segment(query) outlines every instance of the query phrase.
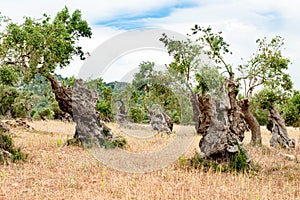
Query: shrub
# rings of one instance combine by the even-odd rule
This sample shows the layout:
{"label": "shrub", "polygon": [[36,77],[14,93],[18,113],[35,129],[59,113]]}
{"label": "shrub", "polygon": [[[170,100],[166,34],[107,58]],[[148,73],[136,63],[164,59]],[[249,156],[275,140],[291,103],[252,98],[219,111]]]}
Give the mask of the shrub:
{"label": "shrub", "polygon": [[141,123],[143,121],[145,114],[145,113],[141,107],[139,106],[132,106],[131,108],[130,106],[129,113],[130,118],[134,121],[133,122],[137,123]]}
{"label": "shrub", "polygon": [[31,114],[33,113],[33,119],[35,120],[39,120],[44,118],[49,119],[53,119],[53,117],[54,113],[52,109],[48,108],[41,108],[40,110],[36,111],[32,111]]}
{"label": "shrub", "polygon": [[1,145],[0,143],[0,148],[12,154],[12,156],[11,158],[13,162],[20,160],[26,160],[28,155],[23,153],[20,148],[16,148],[13,143],[12,140],[12,139],[9,135],[2,133],[2,139],[3,143]]}
{"label": "shrub", "polygon": [[267,125],[268,121],[268,114],[269,114],[268,110],[262,109],[257,109],[254,114],[255,119],[256,118],[260,125],[264,126]]}
{"label": "shrub", "polygon": [[96,104],[96,110],[100,112],[100,116],[102,120],[107,121],[111,121],[113,119],[112,112],[111,102],[103,100],[98,100]]}
{"label": "shrub", "polygon": [[[195,156],[189,159],[185,160],[180,159],[179,162],[186,167],[189,166],[193,168],[200,169],[207,171],[211,170],[219,172],[245,172],[250,169],[250,165],[247,161],[247,157],[246,153],[243,149],[239,147],[239,151],[236,154],[228,156],[227,162],[218,162],[217,159],[207,159],[203,158],[203,156],[199,154],[195,154]],[[252,163],[251,162],[251,166],[254,166],[255,168],[259,168]]]}

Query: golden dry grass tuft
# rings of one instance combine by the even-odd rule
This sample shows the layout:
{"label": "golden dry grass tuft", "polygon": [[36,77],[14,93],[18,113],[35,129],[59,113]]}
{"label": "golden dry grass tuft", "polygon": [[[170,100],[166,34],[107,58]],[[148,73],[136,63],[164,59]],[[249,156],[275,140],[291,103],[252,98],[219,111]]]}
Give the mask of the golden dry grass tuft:
{"label": "golden dry grass tuft", "polygon": [[[298,162],[279,155],[278,150],[269,147],[270,134],[263,130],[263,147],[253,147],[247,146],[254,160],[260,167],[260,171],[242,174],[224,173],[212,171],[206,172],[181,166],[179,161],[168,167],[161,170],[143,174],[130,174],[118,171],[105,167],[96,160],[86,151],[79,147],[63,146],[67,139],[72,137],[75,124],[55,121],[39,122],[30,123],[36,130],[13,129],[16,134],[14,141],[16,145],[22,147],[23,151],[29,154],[28,160],[23,163],[14,163],[4,166],[0,166],[0,199],[102,199],[230,199],[300,199],[300,167]],[[141,144],[131,138],[127,138],[129,144],[128,151],[139,152],[152,150],[156,148],[161,148],[172,139],[172,136],[164,137],[157,135],[150,140]],[[199,138],[195,138],[195,142],[185,156],[192,156],[197,146]],[[279,150],[297,157],[300,151],[298,146],[293,150]],[[300,131],[295,129],[289,129],[289,134],[298,141]],[[246,133],[245,144],[249,143],[250,134]],[[116,132],[118,128],[111,124]]]}

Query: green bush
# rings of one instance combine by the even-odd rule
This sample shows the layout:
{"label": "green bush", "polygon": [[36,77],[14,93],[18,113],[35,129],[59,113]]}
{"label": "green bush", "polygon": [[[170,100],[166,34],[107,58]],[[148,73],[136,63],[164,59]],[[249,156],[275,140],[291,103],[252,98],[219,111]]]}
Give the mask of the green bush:
{"label": "green bush", "polygon": [[[189,159],[185,160],[184,160],[180,157],[179,163],[185,167],[191,167],[196,169],[200,169],[204,171],[207,171],[211,170],[219,172],[245,172],[250,169],[250,165],[247,161],[247,156],[245,151],[239,147],[239,152],[233,155],[228,156],[227,161],[228,162],[224,162],[220,163],[215,159],[207,159],[203,158],[200,154],[195,154],[195,156]],[[251,163],[252,167],[253,163]]]}
{"label": "green bush", "polygon": [[31,114],[33,114],[33,117],[31,117],[35,120],[39,120],[43,118],[49,119],[53,119],[53,117],[54,113],[52,109],[48,108],[42,108],[36,111],[32,111]]}
{"label": "green bush", "polygon": [[264,126],[267,125],[268,121],[268,114],[269,114],[268,110],[262,109],[257,109],[254,113],[254,117],[256,118],[260,125]]}
{"label": "green bush", "polygon": [[130,118],[134,121],[133,122],[137,123],[141,123],[143,121],[145,114],[144,110],[139,106],[132,106],[131,108],[130,106],[129,113]]}
{"label": "green bush", "polygon": [[106,121],[110,121],[113,120],[112,109],[111,102],[103,100],[98,100],[96,104],[96,110],[100,112],[100,116],[102,120]]}
{"label": "green bush", "polygon": [[13,162],[20,160],[26,160],[28,155],[23,153],[20,148],[16,148],[13,143],[12,140],[12,139],[9,135],[2,133],[2,139],[3,143],[1,145],[0,143],[0,148],[12,154],[12,158],[11,158]]}
{"label": "green bush", "polygon": [[247,160],[247,156],[245,151],[239,147],[239,149],[238,153],[233,156],[230,160],[229,167],[231,171],[236,171],[240,172],[241,171],[243,172],[248,169],[249,166]]}

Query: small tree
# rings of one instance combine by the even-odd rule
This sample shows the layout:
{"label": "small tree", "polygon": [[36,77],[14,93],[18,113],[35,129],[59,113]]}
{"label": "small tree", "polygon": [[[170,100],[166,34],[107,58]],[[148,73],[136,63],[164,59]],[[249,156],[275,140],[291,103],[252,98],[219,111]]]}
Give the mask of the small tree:
{"label": "small tree", "polygon": [[282,91],[269,88],[265,88],[261,90],[257,96],[259,99],[260,104],[261,108],[266,109],[269,111],[268,121],[267,128],[272,134],[272,137],[270,141],[270,145],[275,147],[280,146],[286,148],[294,148],[295,146],[295,140],[290,138],[289,138],[287,130],[285,126],[285,123],[283,119],[277,111],[276,106],[282,102],[283,98]]}
{"label": "small tree", "polygon": [[[62,11],[58,12],[54,19],[45,14],[41,19],[37,20],[27,17],[25,18],[24,22],[20,24],[9,22],[4,31],[0,33],[0,66],[11,68],[15,68],[21,75],[17,78],[21,78],[27,83],[39,73],[44,76],[50,81],[53,92],[60,108],[64,112],[69,113],[74,119],[74,111],[78,117],[74,120],[77,123],[75,137],[77,138],[96,137],[101,140],[112,136],[103,131],[103,126],[98,123],[98,114],[95,109],[95,98],[99,98],[95,91],[88,90],[81,80],[75,81],[74,89],[60,85],[56,77],[53,76],[54,70],[58,67],[64,68],[69,64],[74,56],[78,56],[82,59],[85,59],[85,54],[78,42],[80,38],[85,37],[90,38],[92,34],[91,29],[86,21],[82,19],[80,10],[76,10],[71,14],[66,6]],[[81,104],[86,105],[83,108]],[[79,116],[85,116],[84,118]]]}
{"label": "small tree", "polygon": [[[224,40],[220,33],[214,34],[210,28],[203,28],[196,26],[192,30],[195,35],[200,35],[193,43],[191,39],[184,41],[175,41],[164,34],[161,40],[167,47],[170,54],[174,57],[174,61],[168,66],[176,71],[181,77],[185,86],[190,93],[196,127],[197,132],[203,136],[199,144],[200,149],[205,158],[213,159],[218,162],[229,161],[235,155],[245,155],[245,160],[249,162],[247,154],[241,143],[244,137],[245,127],[239,107],[237,103],[238,86],[231,65],[227,64],[223,58],[224,54],[229,53],[228,45]],[[223,87],[225,78],[226,84],[226,89]],[[220,70],[225,71],[221,76]]]}
{"label": "small tree", "polygon": [[280,87],[288,91],[292,88],[292,83],[290,77],[286,72],[290,60],[282,55],[281,50],[283,46],[284,42],[281,37],[278,36],[274,38],[273,37],[269,43],[266,38],[256,40],[256,42],[258,45],[257,51],[249,61],[245,65],[241,65],[237,68],[242,75],[238,80],[244,82],[244,92],[245,98],[239,102],[240,104],[245,117],[246,122],[248,123],[252,133],[252,138],[251,140],[252,144],[257,145],[261,144],[261,133],[259,124],[257,120],[250,111],[250,105],[249,101],[252,99],[254,90],[261,86],[268,86],[272,88],[276,88]]}

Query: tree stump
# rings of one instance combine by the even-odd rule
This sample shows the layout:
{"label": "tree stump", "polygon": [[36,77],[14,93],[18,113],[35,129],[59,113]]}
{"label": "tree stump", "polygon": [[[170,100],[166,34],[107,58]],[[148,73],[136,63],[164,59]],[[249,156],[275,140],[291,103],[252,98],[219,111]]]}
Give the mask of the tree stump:
{"label": "tree stump", "polygon": [[283,120],[273,105],[269,109],[268,123],[267,128],[272,134],[272,136],[270,140],[270,146],[276,147],[291,148],[295,148],[295,141],[293,138],[289,138],[285,124],[284,120]]}

